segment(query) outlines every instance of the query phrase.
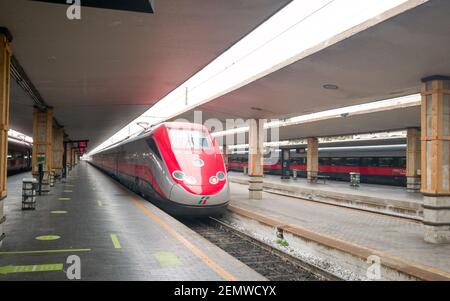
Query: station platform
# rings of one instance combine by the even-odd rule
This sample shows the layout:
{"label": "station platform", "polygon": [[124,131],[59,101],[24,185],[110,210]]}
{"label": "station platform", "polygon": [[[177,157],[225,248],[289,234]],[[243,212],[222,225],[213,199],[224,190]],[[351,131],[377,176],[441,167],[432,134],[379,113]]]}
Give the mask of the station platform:
{"label": "station platform", "polygon": [[[400,273],[410,276],[414,279],[429,280],[450,280],[450,245],[439,245],[429,244],[424,241],[422,223],[418,221],[343,207],[264,192],[262,200],[248,200],[248,187],[242,184],[231,183],[232,200],[229,209],[231,213],[271,227],[272,231],[266,231],[269,235],[281,229],[291,237],[299,237],[307,242],[301,246],[302,251],[310,250],[312,243],[318,244],[324,247],[320,256],[327,256],[336,250],[343,254],[347,254],[359,258],[365,267],[367,257],[374,255],[381,257],[381,264]],[[343,256],[335,254],[331,261],[337,261]],[[230,174],[230,178],[236,178],[236,174]],[[349,262],[348,256],[342,262]],[[265,177],[263,181],[267,181],[269,177]],[[242,175],[238,178],[244,179]]]}
{"label": "station platform", "polygon": [[83,162],[71,172],[65,183],[57,183],[48,196],[39,196],[36,211],[21,211],[21,181],[30,174],[20,174],[8,178],[9,195],[5,202],[5,212],[7,219],[5,227],[6,237],[0,249],[0,281],[9,280],[68,280],[67,274],[72,273],[76,261],[68,258],[74,254],[80,258],[81,280],[237,280],[267,280],[259,274],[143,199],[125,189],[115,181],[87,163]]}
{"label": "station platform", "polygon": [[[269,192],[329,204],[380,213],[396,216],[408,218],[420,221],[423,219],[423,195],[419,193],[406,192],[406,188],[400,187],[369,184],[362,183],[359,187],[351,187],[348,182],[327,180],[323,182],[319,180],[318,183],[308,183],[305,178],[289,179],[283,179],[279,176],[271,175],[264,175],[263,190]],[[231,182],[243,184],[248,184],[249,177],[242,173],[234,172],[229,172],[229,178]]]}

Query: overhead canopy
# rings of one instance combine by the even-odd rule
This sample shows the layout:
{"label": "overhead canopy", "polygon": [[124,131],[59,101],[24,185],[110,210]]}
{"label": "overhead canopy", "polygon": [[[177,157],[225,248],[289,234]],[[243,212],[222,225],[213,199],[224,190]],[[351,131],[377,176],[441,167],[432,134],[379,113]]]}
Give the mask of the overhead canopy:
{"label": "overhead canopy", "polygon": [[[294,116],[410,94],[419,92],[421,80],[425,76],[437,74],[450,75],[450,19],[448,15],[450,8],[450,1],[432,0],[366,29],[358,28],[346,33],[346,38],[291,64],[196,108],[203,112],[203,119],[216,118],[223,120],[229,118],[282,118]],[[357,130],[359,124],[365,125],[368,130],[372,122],[353,124],[351,118],[348,124],[339,123],[343,128],[338,132],[349,132],[353,129]],[[176,117],[193,120],[193,110]],[[325,89],[323,85],[336,85],[339,89]],[[328,134],[310,129],[313,134],[322,136]],[[399,127],[406,120],[402,120],[393,127]],[[414,120],[412,124],[417,124],[419,120]],[[413,117],[418,114],[406,114]]]}
{"label": "overhead canopy", "polygon": [[[67,6],[26,0],[2,0],[0,4],[0,26],[8,27],[14,38],[12,45],[14,54],[47,104],[54,108],[54,115],[73,140],[90,139],[90,147],[94,147],[105,140],[187,79],[289,2],[291,0],[260,0],[256,1],[238,0],[229,1],[217,0],[171,0],[155,1],[155,14],[94,8],[82,6],[80,20],[69,20],[66,16]],[[27,102],[19,86],[12,83],[11,98],[11,127],[31,135],[32,101]]]}

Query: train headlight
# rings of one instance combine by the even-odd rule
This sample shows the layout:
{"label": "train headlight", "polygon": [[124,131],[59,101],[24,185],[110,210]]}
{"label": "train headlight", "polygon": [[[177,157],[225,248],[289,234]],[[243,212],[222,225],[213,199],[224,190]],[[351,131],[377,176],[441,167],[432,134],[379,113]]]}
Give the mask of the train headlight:
{"label": "train headlight", "polygon": [[173,178],[180,181],[184,181],[186,177],[184,173],[180,171],[174,171],[172,174]]}
{"label": "train headlight", "polygon": [[215,176],[211,176],[209,180],[210,184],[214,185],[218,183],[219,181],[219,179]]}
{"label": "train headlight", "polygon": [[194,158],[193,164],[194,166],[199,167],[203,167],[204,165],[204,161],[198,158],[196,158],[195,160]]}
{"label": "train headlight", "polygon": [[218,180],[223,181],[226,179],[226,176],[224,172],[220,171],[219,171],[216,176],[218,179]]}
{"label": "train headlight", "polygon": [[192,185],[196,184],[197,181],[196,181],[195,177],[191,176],[189,176],[185,178],[185,182],[188,184]]}

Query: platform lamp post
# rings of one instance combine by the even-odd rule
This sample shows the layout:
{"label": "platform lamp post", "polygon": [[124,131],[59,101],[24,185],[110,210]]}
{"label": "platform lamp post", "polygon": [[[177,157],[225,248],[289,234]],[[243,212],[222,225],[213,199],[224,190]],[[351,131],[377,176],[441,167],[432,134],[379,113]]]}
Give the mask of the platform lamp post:
{"label": "platform lamp post", "polygon": [[425,232],[424,237],[425,241],[432,243],[450,243],[450,76],[432,76],[422,79],[423,83],[421,93],[422,97],[421,114],[421,149],[422,153],[421,164],[421,191],[424,196],[424,216],[423,223],[425,226]]}

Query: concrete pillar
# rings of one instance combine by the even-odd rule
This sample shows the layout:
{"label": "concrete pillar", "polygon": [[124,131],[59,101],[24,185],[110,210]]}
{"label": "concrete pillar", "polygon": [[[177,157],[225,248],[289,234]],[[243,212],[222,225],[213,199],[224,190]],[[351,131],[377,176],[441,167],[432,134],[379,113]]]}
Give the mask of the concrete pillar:
{"label": "concrete pillar", "polygon": [[60,176],[62,175],[63,166],[64,144],[64,129],[62,128],[54,128],[53,131],[53,162],[52,167],[55,172],[55,175]]}
{"label": "concrete pillar", "polygon": [[71,155],[70,154],[71,162],[71,168],[73,169],[75,165],[74,162],[74,151],[71,147],[70,151]]}
{"label": "concrete pillar", "polygon": [[70,143],[66,143],[66,158],[67,172],[70,172],[72,168],[72,144]]}
{"label": "concrete pillar", "polygon": [[314,138],[308,138],[307,141],[307,178],[308,182],[315,182],[317,181],[319,162],[319,158],[318,147],[319,143],[317,138],[313,137]]}
{"label": "concrete pillar", "polygon": [[224,162],[226,168],[228,168],[229,158],[230,151],[229,150],[227,145],[225,144],[223,144],[222,150],[222,154]]}
{"label": "concrete pillar", "polygon": [[421,134],[419,129],[415,128],[407,128],[407,139],[406,162],[407,191],[412,192],[420,192],[421,179],[419,171],[421,167]]}
{"label": "concrete pillar", "polygon": [[42,164],[43,168],[43,183],[42,188],[43,192],[49,191],[49,173],[52,169],[53,161],[53,117],[52,110],[47,110],[46,112],[42,112],[36,109],[33,115],[33,144],[32,167],[32,172],[33,176],[38,177],[39,173],[39,164]]}
{"label": "concrete pillar", "polygon": [[76,162],[76,151],[75,149],[71,149],[71,153],[72,153],[71,155],[72,161],[71,165],[72,163],[72,168],[74,168],[75,167],[77,163]]}
{"label": "concrete pillar", "polygon": [[423,79],[422,92],[422,113],[421,118],[422,140],[421,151],[422,149],[421,168],[421,191],[424,195],[424,218],[425,232],[424,237],[425,241],[432,243],[450,243],[450,134],[450,77],[434,76]]}
{"label": "concrete pillar", "polygon": [[249,145],[248,162],[249,166],[248,169],[248,173],[250,178],[249,183],[249,198],[251,199],[262,200],[263,184],[263,173],[264,147],[265,133],[264,128],[265,120],[253,120],[249,120]]}
{"label": "concrete pillar", "polygon": [[4,34],[0,32],[0,247],[5,236],[3,230],[3,226],[5,221],[4,210],[4,200],[7,195],[7,165],[8,143],[9,117],[9,107],[10,85],[10,73],[11,51],[8,37]]}

